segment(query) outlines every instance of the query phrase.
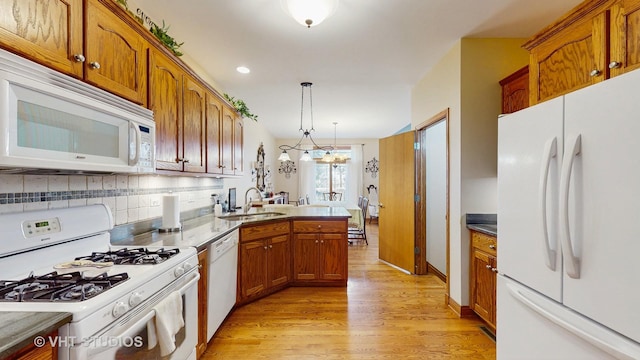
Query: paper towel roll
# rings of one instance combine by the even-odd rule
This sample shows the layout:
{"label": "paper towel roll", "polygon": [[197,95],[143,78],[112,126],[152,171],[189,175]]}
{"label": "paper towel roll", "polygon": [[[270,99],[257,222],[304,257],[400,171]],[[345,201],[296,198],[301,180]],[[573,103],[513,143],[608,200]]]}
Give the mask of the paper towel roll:
{"label": "paper towel roll", "polygon": [[222,207],[222,205],[218,203],[219,204],[215,204],[214,209],[214,214],[217,216],[219,216],[223,214]]}
{"label": "paper towel roll", "polygon": [[173,229],[181,227],[180,221],[179,196],[178,194],[169,194],[163,196],[162,223],[162,229]]}

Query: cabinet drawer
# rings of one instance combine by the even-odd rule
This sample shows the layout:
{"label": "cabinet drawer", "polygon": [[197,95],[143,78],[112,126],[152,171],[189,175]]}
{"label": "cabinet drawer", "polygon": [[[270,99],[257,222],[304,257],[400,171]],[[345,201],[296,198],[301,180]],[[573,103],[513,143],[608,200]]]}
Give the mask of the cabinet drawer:
{"label": "cabinet drawer", "polygon": [[347,231],[347,221],[294,221],[293,227],[294,233],[338,233]]}
{"label": "cabinet drawer", "polygon": [[252,240],[265,238],[274,236],[279,235],[289,234],[290,230],[290,225],[289,221],[281,221],[279,222],[269,223],[265,224],[242,226],[240,229],[240,241],[243,242]]}
{"label": "cabinet drawer", "polygon": [[492,255],[497,256],[497,238],[492,236],[487,235],[476,231],[472,231],[471,234],[472,247],[473,247],[486,252]]}

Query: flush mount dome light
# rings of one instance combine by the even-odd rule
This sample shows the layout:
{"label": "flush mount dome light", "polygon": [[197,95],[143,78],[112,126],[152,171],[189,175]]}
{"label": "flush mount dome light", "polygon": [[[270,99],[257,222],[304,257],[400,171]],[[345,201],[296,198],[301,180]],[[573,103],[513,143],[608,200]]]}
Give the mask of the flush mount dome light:
{"label": "flush mount dome light", "polygon": [[242,66],[238,66],[236,69],[238,73],[246,74],[250,73],[250,69],[248,67]]}
{"label": "flush mount dome light", "polygon": [[291,17],[303,26],[311,27],[319,24],[334,13],[338,5],[339,0],[281,0],[281,6]]}

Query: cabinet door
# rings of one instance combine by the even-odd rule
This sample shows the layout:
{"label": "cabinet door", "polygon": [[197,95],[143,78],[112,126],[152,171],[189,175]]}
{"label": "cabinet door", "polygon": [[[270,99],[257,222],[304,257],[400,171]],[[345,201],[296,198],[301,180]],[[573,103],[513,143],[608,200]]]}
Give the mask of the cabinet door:
{"label": "cabinet door", "polygon": [[246,298],[259,293],[267,288],[267,240],[260,240],[240,244],[241,268],[241,287],[240,292],[241,298]]}
{"label": "cabinet door", "polygon": [[111,11],[107,9],[96,0],[86,0],[85,15],[85,80],[93,84],[141,105],[146,106],[147,100],[147,71],[146,52],[149,46],[140,35],[121,20]]}
{"label": "cabinet door", "polygon": [[269,265],[269,285],[270,287],[288,283],[291,277],[289,235],[282,235],[271,238],[268,246],[269,258],[268,257]]}
{"label": "cabinet door", "polygon": [[83,62],[75,60],[76,55],[82,56],[83,52],[82,46],[83,42],[82,33],[82,0],[49,0],[45,1],[37,0],[0,0],[0,46],[54,69],[79,78],[83,76]]}
{"label": "cabinet door", "polygon": [[151,50],[149,56],[150,60],[149,79],[149,108],[153,111],[156,125],[156,169],[182,171],[182,164],[179,160],[182,156],[182,112],[181,108],[182,82],[183,73],[173,62],[157,51]]}
{"label": "cabinet door", "polygon": [[183,170],[187,172],[205,172],[206,168],[205,159],[205,90],[196,82],[186,75],[183,81],[184,85],[183,96],[183,144],[184,148],[183,159]]}
{"label": "cabinet door", "polygon": [[[623,0],[623,6],[613,6],[612,11],[611,47],[617,51],[617,54],[612,52],[610,61],[611,73],[611,77],[640,67],[640,0]],[[612,63],[617,61],[619,64]]]}
{"label": "cabinet door", "polygon": [[531,50],[530,59],[530,104],[534,104],[604,80],[608,74],[608,67],[606,62],[608,50],[607,43],[607,12],[602,12],[594,17],[581,20],[567,27],[548,40]]}
{"label": "cabinet door", "polygon": [[222,114],[223,110],[221,101],[214,95],[207,93],[206,112],[206,167],[207,173],[216,174],[222,174],[221,150],[222,144],[221,140],[222,136]]}
{"label": "cabinet door", "polygon": [[320,234],[318,236],[320,241],[319,252],[320,250],[319,263],[319,277],[324,280],[340,280],[347,279],[347,267],[345,266],[347,263],[347,238],[342,234]]}
{"label": "cabinet door", "polygon": [[294,253],[293,257],[294,269],[294,280],[314,280],[318,279],[319,266],[318,257],[318,252],[319,242],[318,235],[314,234],[294,234]]}
{"label": "cabinet door", "polygon": [[473,251],[472,265],[474,272],[473,284],[471,298],[471,304],[475,312],[487,322],[493,322],[496,287],[496,274],[492,270],[495,258],[482,251],[475,249]]}
{"label": "cabinet door", "polygon": [[237,115],[234,120],[233,143],[233,169],[235,175],[243,175],[243,142],[244,124],[242,118]]}
{"label": "cabinet door", "polygon": [[223,108],[222,130],[221,137],[222,145],[221,150],[222,168],[223,174],[232,175],[234,174],[233,151],[233,143],[234,139],[233,134],[235,123],[235,112],[227,107]]}
{"label": "cabinet door", "polygon": [[529,101],[529,85],[528,66],[523,67],[499,82],[502,87],[502,113],[505,114],[514,112],[528,107]]}
{"label": "cabinet door", "polygon": [[197,356],[198,357],[206,350],[207,344],[208,305],[208,263],[209,265],[208,256],[208,252],[206,249],[198,253],[198,261],[200,268],[200,278],[198,282],[198,342],[196,346]]}

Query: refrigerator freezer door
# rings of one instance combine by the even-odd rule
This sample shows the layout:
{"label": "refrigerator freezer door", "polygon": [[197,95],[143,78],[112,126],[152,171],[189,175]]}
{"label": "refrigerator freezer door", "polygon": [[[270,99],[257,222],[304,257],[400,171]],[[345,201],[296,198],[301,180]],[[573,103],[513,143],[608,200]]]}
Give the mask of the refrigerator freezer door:
{"label": "refrigerator freezer door", "polygon": [[640,345],[568,309],[561,304],[551,300],[499,274],[498,279],[498,305],[499,311],[497,321],[497,359],[533,359],[537,360],[552,359],[556,360],[623,359],[640,359]]}
{"label": "refrigerator freezer door", "polygon": [[[572,278],[565,273],[564,282],[563,304],[598,322],[640,343],[640,310],[640,288],[637,283],[640,272],[638,226],[640,218],[640,156],[638,147],[640,135],[640,102],[637,94],[640,86],[640,71],[636,70],[565,96],[565,135],[568,140],[579,135],[581,139],[580,153],[575,157],[570,176],[568,204],[569,214],[568,226],[573,254],[579,263],[579,278]],[[567,140],[565,147],[570,145]]]}
{"label": "refrigerator freezer door", "polygon": [[499,272],[519,281],[556,300],[561,302],[562,280],[561,252],[557,234],[557,208],[559,172],[563,146],[563,98],[558,98],[499,118],[498,155],[498,217],[500,246],[498,246]]}

